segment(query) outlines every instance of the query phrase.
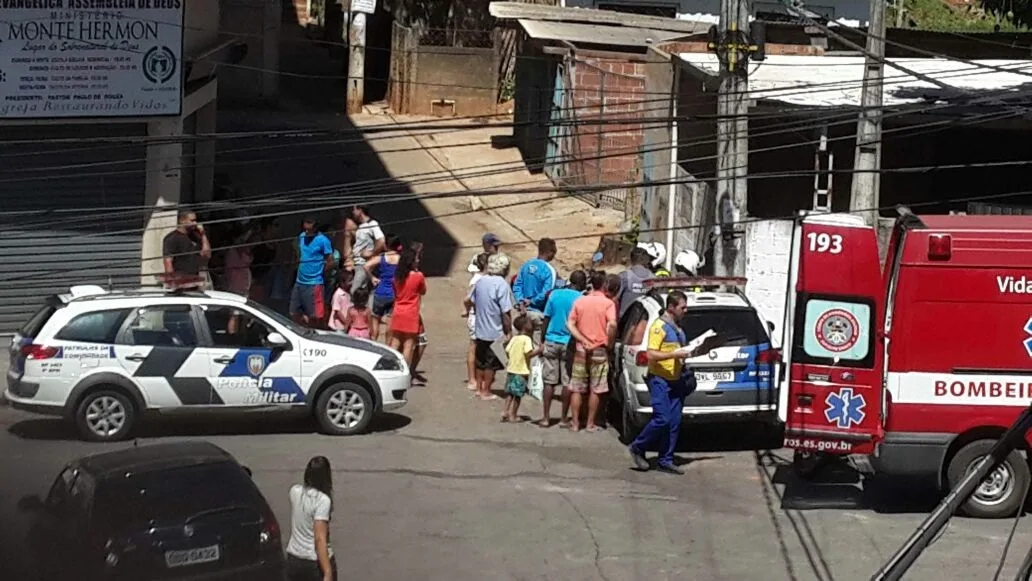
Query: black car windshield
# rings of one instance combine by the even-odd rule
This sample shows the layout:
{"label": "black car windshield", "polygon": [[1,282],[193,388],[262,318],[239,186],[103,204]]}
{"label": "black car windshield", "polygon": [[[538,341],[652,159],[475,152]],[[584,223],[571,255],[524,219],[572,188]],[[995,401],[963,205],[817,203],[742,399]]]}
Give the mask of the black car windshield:
{"label": "black car windshield", "polygon": [[297,335],[306,336],[314,334],[313,330],[296,323],[288,317],[281,314],[271,309],[252,300],[248,300],[246,305],[259,312],[266,317],[287,328]]}
{"label": "black car windshield", "polygon": [[719,308],[692,309],[682,318],[681,325],[689,341],[710,329],[727,340],[725,345],[738,347],[768,343],[767,333],[755,312],[748,308],[734,308],[723,307]]}
{"label": "black car windshield", "polygon": [[257,511],[261,510],[262,500],[252,481],[239,466],[228,462],[221,462],[138,473],[104,481],[98,486],[95,512],[113,533],[153,526],[162,526],[186,522],[191,517],[229,507],[250,507]]}

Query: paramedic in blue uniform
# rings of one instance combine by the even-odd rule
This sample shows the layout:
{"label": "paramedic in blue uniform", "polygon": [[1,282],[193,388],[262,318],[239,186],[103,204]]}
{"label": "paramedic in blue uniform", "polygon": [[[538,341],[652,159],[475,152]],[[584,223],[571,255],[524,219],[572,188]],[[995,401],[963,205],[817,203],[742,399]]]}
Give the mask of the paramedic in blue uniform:
{"label": "paramedic in blue uniform", "polygon": [[[649,390],[653,412],[652,418],[640,434],[628,448],[635,467],[640,470],[649,470],[649,464],[644,454],[649,447],[658,443],[658,471],[674,474],[683,474],[682,470],[674,464],[674,452],[677,444],[685,396],[695,388],[694,374],[683,364],[684,352],[677,352],[688,342],[678,322],[687,312],[687,298],[683,292],[675,290],[668,293],[665,312],[649,326],[647,348],[648,369],[646,379]],[[706,342],[698,350],[706,347]]]}

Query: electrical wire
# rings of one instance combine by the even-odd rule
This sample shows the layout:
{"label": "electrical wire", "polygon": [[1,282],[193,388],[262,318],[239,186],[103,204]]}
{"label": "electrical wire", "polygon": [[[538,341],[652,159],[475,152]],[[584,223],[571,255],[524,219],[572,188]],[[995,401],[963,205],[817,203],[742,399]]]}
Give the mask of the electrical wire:
{"label": "electrical wire", "polygon": [[[902,127],[883,131],[883,134],[892,134],[907,131],[912,131],[917,128],[926,127],[945,126],[957,124],[958,120],[950,120],[946,121],[935,121],[921,125]],[[522,171],[526,168],[522,162],[504,162],[494,165],[507,165],[515,163],[517,167],[507,170],[501,169],[497,171],[490,171],[482,172],[476,175],[468,175],[464,174],[458,177],[468,179],[478,177],[485,177],[486,175],[510,173],[513,171]],[[754,149],[749,153],[760,153],[795,148],[801,145],[819,143],[819,138],[818,140],[796,143],[791,143],[764,148]],[[441,176],[430,181],[437,182],[446,182],[451,181],[457,177],[451,173],[447,170],[429,172],[429,174]],[[598,159],[606,157],[618,157],[628,154],[625,152],[611,152],[601,156],[586,158],[577,158],[572,156],[566,161],[581,161],[593,159]],[[679,160],[679,163],[689,163],[693,162],[706,161],[717,158],[717,155],[698,157],[689,159]],[[370,192],[374,192],[380,190],[379,186],[385,182],[374,180],[368,187],[363,189]],[[627,187],[628,184],[611,184],[598,187],[598,190],[613,189],[620,187]],[[288,201],[276,199],[285,194],[289,194],[292,192],[279,192],[281,193],[268,194],[265,196],[273,196],[272,201],[279,202],[283,202]],[[141,230],[120,231],[106,234],[104,235],[120,235],[132,233],[139,231],[145,232],[147,228]],[[316,188],[324,192],[328,189],[339,189],[341,185],[329,185]],[[837,141],[854,138],[851,135],[829,138],[829,141]],[[959,124],[964,124],[974,121],[982,121],[976,118],[967,120],[960,120]],[[39,224],[42,226],[53,226],[55,221],[46,221]],[[663,146],[653,149],[665,151],[671,144],[668,142]],[[276,215],[284,215],[304,212],[306,210],[300,210],[297,212],[283,212]],[[393,178],[386,178],[386,185],[395,185]],[[97,216],[86,217],[85,221],[95,222]],[[302,195],[307,192],[311,192],[311,190],[300,190],[297,194]],[[350,196],[360,192],[351,190],[347,199],[351,199]],[[795,129],[790,129],[772,133],[779,133],[795,131]],[[691,146],[691,143],[685,144],[681,143],[678,147]],[[146,211],[152,211],[154,207],[147,207]],[[237,219],[225,219],[226,223]],[[715,141],[711,140],[702,143],[715,143]],[[708,181],[704,179],[697,179],[694,181]],[[75,236],[78,234],[69,234],[65,236]],[[662,164],[654,165],[645,167],[655,167]],[[163,229],[165,228],[151,227],[154,229]],[[533,183],[539,183],[536,179]],[[351,203],[357,203],[353,199]],[[370,201],[375,203],[375,199]],[[941,127],[942,130],[947,127]],[[413,197],[419,197],[418,194]],[[746,166],[744,169],[749,170]],[[4,234],[0,231],[0,235]]]}
{"label": "electrical wire", "polygon": [[[25,140],[11,140],[3,143],[18,145],[61,143],[170,143],[193,141],[209,141],[213,139],[237,139],[259,137],[313,137],[319,135],[357,133],[365,134],[382,130],[380,125],[346,130],[283,130],[271,131],[211,133],[175,136],[105,137],[37,139]],[[743,95],[760,98],[767,92],[780,93],[780,97],[840,90],[845,88],[862,86],[862,80],[837,80],[800,87],[798,92],[784,88],[757,89],[742,91]],[[406,126],[423,127],[429,131],[444,129],[467,129],[467,125],[454,126],[454,120],[462,120],[462,116],[438,121],[417,121],[405,122]],[[964,69],[943,72],[938,78],[957,78],[985,73],[981,65]],[[884,76],[885,85],[908,82],[914,75],[904,74],[893,76]],[[651,92],[631,91],[636,95],[662,95],[657,101],[669,101],[670,92]],[[1022,69],[1032,68],[1032,64],[1022,64],[1006,71],[1012,72]],[[468,116],[464,119],[478,119],[498,117],[498,115]],[[533,122],[514,122],[505,124],[514,127]],[[701,96],[699,102],[710,101],[713,97]],[[483,88],[454,85],[448,85],[457,88]],[[704,119],[714,119],[718,116],[700,116]],[[554,92],[554,88],[545,88],[540,91]],[[596,108],[600,105],[589,105],[584,108]],[[580,91],[581,89],[572,88],[565,91]],[[1004,94],[1014,90],[1003,89]],[[604,94],[614,94],[610,90]],[[819,106],[814,109],[827,109]],[[266,72],[276,72],[270,69]]]}
{"label": "electrical wire", "polygon": [[[995,200],[1032,195],[1032,190],[977,195],[907,204],[910,208],[943,204]],[[102,265],[56,270],[16,277],[0,279],[0,283],[30,280],[43,277],[50,281],[63,279],[52,276],[96,269],[106,265]],[[470,211],[459,211],[451,214],[415,218],[381,223],[381,229],[385,226],[396,226],[426,220],[437,220],[448,217],[467,215]],[[681,231],[711,228],[713,224],[701,224],[656,228],[640,229],[638,233],[664,233],[668,231]],[[616,231],[587,234],[552,237],[556,242],[621,235],[625,232]],[[770,218],[747,218],[738,220],[727,225],[742,225],[770,221],[796,219],[796,213]],[[165,259],[165,255],[107,263],[106,266],[137,266],[149,261]],[[430,246],[425,245],[424,249],[458,250],[479,248],[479,245],[454,246]],[[251,243],[240,243],[211,248],[213,252],[246,247],[255,245]],[[895,209],[897,206],[882,206],[857,210],[857,212],[878,212]],[[37,288],[39,284],[32,284],[20,287],[3,284],[1,288],[11,289],[18,288]],[[268,243],[294,241],[297,236],[264,241]],[[139,279],[140,272],[124,276]],[[67,277],[75,282],[81,280],[81,276]],[[194,253],[183,253],[169,256],[173,257]],[[503,209],[507,206],[497,206],[490,209]],[[509,206],[524,204],[524,202],[515,202]]]}

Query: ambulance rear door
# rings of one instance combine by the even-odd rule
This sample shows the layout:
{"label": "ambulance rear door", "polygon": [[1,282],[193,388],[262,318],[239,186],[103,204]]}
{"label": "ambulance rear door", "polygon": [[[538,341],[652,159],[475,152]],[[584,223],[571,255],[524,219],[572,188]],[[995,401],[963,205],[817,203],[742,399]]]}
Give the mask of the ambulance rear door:
{"label": "ambulance rear door", "polygon": [[808,214],[799,219],[794,230],[790,269],[790,295],[786,314],[785,363],[787,378],[783,384],[779,413],[785,423],[785,446],[802,451],[838,454],[871,454],[883,435],[883,360],[881,324],[885,291],[883,286],[875,228],[865,225],[861,217],[845,214]]}

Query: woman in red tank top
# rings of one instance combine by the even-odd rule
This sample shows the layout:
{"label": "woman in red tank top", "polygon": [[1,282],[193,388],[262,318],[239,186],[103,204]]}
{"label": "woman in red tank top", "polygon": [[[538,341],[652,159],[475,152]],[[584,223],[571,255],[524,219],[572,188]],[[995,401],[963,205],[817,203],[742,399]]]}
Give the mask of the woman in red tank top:
{"label": "woman in red tank top", "polygon": [[394,310],[390,322],[391,339],[390,346],[402,353],[411,371],[413,360],[413,356],[420,331],[420,310],[422,298],[426,293],[426,284],[424,275],[418,271],[418,254],[411,248],[402,252],[397,263],[393,285],[395,295]]}

